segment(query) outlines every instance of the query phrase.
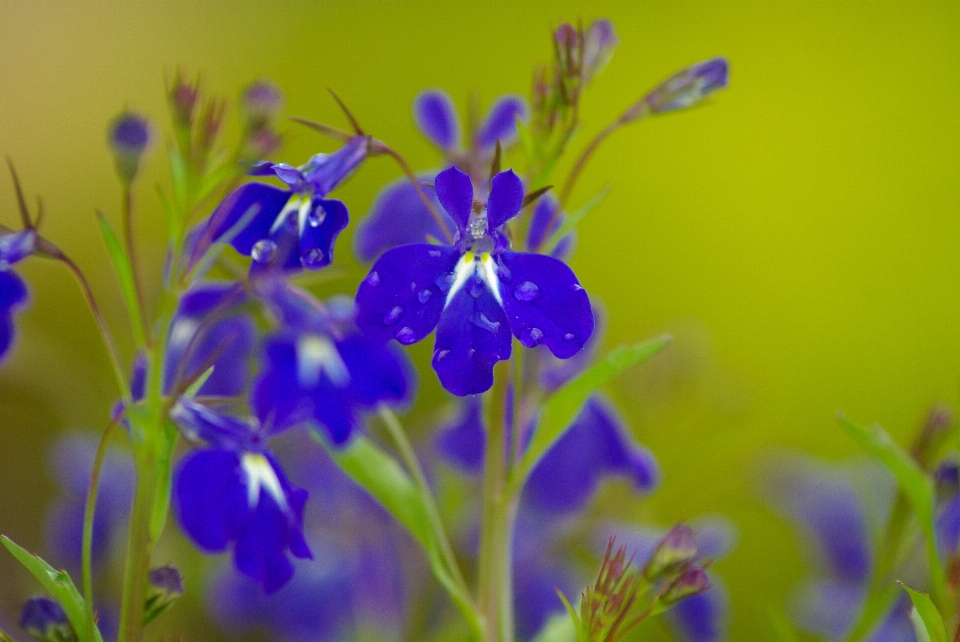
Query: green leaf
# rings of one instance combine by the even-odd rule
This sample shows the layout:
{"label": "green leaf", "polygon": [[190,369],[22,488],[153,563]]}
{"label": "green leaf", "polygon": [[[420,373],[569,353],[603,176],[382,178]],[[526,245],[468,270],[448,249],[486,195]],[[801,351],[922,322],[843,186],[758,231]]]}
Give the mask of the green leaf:
{"label": "green leaf", "polygon": [[141,313],[132,266],[116,234],[105,217],[101,212],[97,212],[96,216],[98,224],[109,258],[119,282],[136,343],[138,347],[146,346],[146,340],[141,323]]}
{"label": "green leaf", "polygon": [[85,601],[66,572],[56,570],[39,557],[30,553],[5,536],[0,536],[0,541],[4,546],[41,584],[50,595],[63,609],[79,640],[83,642],[86,632],[92,629],[95,637],[94,642],[103,642],[100,633],[95,626],[91,627],[87,618]]}
{"label": "green leaf", "polygon": [[14,640],[7,634],[2,630],[0,630],[0,642],[14,642]]}
{"label": "green leaf", "polygon": [[923,537],[932,581],[932,594],[934,603],[945,605],[947,598],[944,572],[937,548],[935,528],[935,489],[933,483],[908,453],[901,449],[881,427],[877,426],[867,429],[856,425],[842,413],[838,413],[841,424],[850,435],[870,454],[884,465],[895,477],[900,488],[910,502]]}
{"label": "green leaf", "polygon": [[165,433],[163,439],[163,443],[160,448],[156,471],[157,475],[154,498],[151,510],[150,531],[151,540],[157,542],[163,531],[168,518],[171,494],[173,458],[179,434],[175,424],[169,423],[165,427]]}
{"label": "green leaf", "polygon": [[577,628],[571,616],[562,614],[555,614],[549,618],[531,642],[579,642]]}
{"label": "green leaf", "polygon": [[566,218],[564,222],[560,227],[552,236],[545,247],[549,248],[546,253],[552,251],[560,241],[565,236],[576,229],[577,225],[608,195],[613,187],[609,185],[605,187],[590,200],[578,210]]}
{"label": "green leaf", "polygon": [[943,618],[931,599],[929,594],[917,591],[900,582],[898,582],[908,593],[913,603],[913,608],[910,615],[919,642],[927,641],[932,642],[948,642],[948,634]]}
{"label": "green leaf", "polygon": [[566,431],[591,395],[629,367],[647,360],[670,343],[672,337],[664,336],[632,345],[619,347],[584,371],[544,401],[538,423],[529,446],[519,465],[517,479],[521,486],[543,456]]}
{"label": "green leaf", "polygon": [[324,444],[333,459],[343,471],[368,492],[409,532],[425,551],[433,574],[447,591],[476,631],[481,629],[469,596],[463,593],[443,561],[440,545],[433,531],[427,509],[417,487],[395,459],[363,436],[357,436],[345,448],[337,448]]}

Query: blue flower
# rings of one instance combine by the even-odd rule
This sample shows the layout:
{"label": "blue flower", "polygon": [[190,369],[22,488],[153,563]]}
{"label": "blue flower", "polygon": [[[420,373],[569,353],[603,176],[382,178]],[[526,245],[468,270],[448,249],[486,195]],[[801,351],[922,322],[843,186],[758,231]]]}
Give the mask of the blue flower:
{"label": "blue flower", "polygon": [[380,402],[404,402],[410,391],[411,372],[402,354],[378,341],[358,333],[352,323],[352,314],[346,320],[332,315],[308,294],[281,281],[274,281],[263,294],[283,328],[266,340],[261,373],[254,385],[251,402],[259,415],[283,426],[309,421],[321,426],[334,445],[345,444],[359,425],[357,410],[373,408]]}
{"label": "blue flower", "polygon": [[[288,185],[286,189],[256,182],[246,184],[236,189],[218,206],[209,219],[203,236],[192,253],[194,262],[209,244],[220,239],[229,232],[234,234],[229,243],[240,253],[253,258],[252,273],[274,268],[288,272],[304,269],[319,269],[331,264],[335,239],[349,222],[347,207],[340,201],[325,198],[337,185],[350,176],[367,156],[370,139],[366,136],[356,136],[339,150],[331,154],[316,154],[304,165],[298,168],[282,163],[261,162],[254,165],[250,173],[259,176],[274,176]],[[242,223],[241,230],[232,229]]]}
{"label": "blue flower", "polygon": [[179,399],[170,415],[190,440],[206,442],[209,446],[191,451],[180,463],[176,472],[174,495],[176,511],[181,527],[198,547],[209,553],[223,552],[232,545],[234,564],[240,572],[258,581],[268,594],[277,591],[291,579],[295,570],[287,554],[303,559],[312,559],[312,554],[303,536],[302,518],[307,492],[290,484],[281,466],[266,447],[266,442],[275,431],[270,426],[252,419],[243,419],[219,414],[188,399]]}
{"label": "blue flower", "polygon": [[437,197],[459,228],[454,245],[413,244],[391,249],[379,258],[357,292],[358,324],[364,332],[385,341],[394,338],[406,345],[420,341],[437,328],[433,365],[445,389],[459,396],[484,392],[492,386],[494,363],[511,357],[511,331],[527,348],[545,344],[558,358],[568,358],[580,351],[593,332],[594,320],[588,297],[571,269],[561,261],[545,255],[509,251],[503,226],[521,211],[524,187],[511,169],[492,177],[490,193],[484,211],[474,214],[474,188],[468,175],[453,166],[436,176]]}
{"label": "blue flower", "polygon": [[[465,149],[460,145],[461,131],[455,108],[448,94],[439,90],[426,90],[419,95],[414,104],[414,117],[422,133],[441,150],[445,153],[449,160],[456,161],[469,157],[481,166],[485,156],[491,155],[498,141],[504,146],[508,145],[516,139],[518,134],[516,124],[518,119],[525,119],[527,110],[525,102],[518,96],[506,95],[499,98],[491,107],[482,124],[472,133],[472,137]],[[479,171],[487,171],[489,167],[479,167]]]}
{"label": "blue flower", "polygon": [[10,267],[34,252],[37,236],[35,229],[29,228],[24,230],[0,235],[0,360],[5,356],[13,342],[14,331],[13,314],[16,310],[24,306],[28,299],[28,295],[25,283]]}

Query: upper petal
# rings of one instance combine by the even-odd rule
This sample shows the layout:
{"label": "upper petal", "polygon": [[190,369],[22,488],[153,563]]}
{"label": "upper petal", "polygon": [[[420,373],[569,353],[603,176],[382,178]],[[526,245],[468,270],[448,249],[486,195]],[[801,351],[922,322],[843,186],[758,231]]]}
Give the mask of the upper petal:
{"label": "upper petal", "polygon": [[492,178],[490,192],[486,206],[488,225],[488,229],[496,229],[518,214],[522,206],[524,194],[523,185],[518,176],[511,169],[499,173]]}
{"label": "upper petal", "polygon": [[439,90],[428,90],[421,93],[416,99],[414,105],[414,116],[420,130],[432,141],[444,150],[451,150],[457,146],[459,137],[459,123],[455,108],[450,98],[446,93]]}
{"label": "upper petal", "polygon": [[25,229],[21,231],[0,235],[0,266],[5,267],[16,263],[33,253],[36,245],[37,233],[35,229]]}
{"label": "upper petal", "polygon": [[308,161],[303,173],[303,179],[310,184],[317,196],[324,197],[343,181],[351,176],[367,156],[370,140],[370,136],[358,135],[351,138],[345,145],[335,152],[330,154],[317,154]]}
{"label": "upper petal", "polygon": [[349,221],[348,211],[344,203],[338,200],[329,200],[314,198],[304,221],[300,222],[300,262],[303,267],[314,270],[328,266],[332,262],[334,244],[338,235],[345,229]]}
{"label": "upper petal", "polygon": [[463,231],[467,225],[473,208],[474,192],[472,182],[469,175],[455,166],[451,166],[437,175],[435,182],[437,196],[443,207],[455,222],[459,230]]}
{"label": "upper petal", "polygon": [[256,426],[248,419],[242,419],[228,415],[222,414],[184,397],[179,399],[170,412],[170,417],[190,440],[202,440],[216,447],[231,450],[247,449],[256,440]]}
{"label": "upper petal", "polygon": [[[443,238],[445,234],[429,211],[415,188],[408,179],[402,178],[387,185],[378,195],[368,215],[361,221],[355,239],[355,249],[360,259],[367,262],[372,261],[386,250],[403,245],[425,242],[428,236],[439,239]],[[424,193],[432,201],[437,212],[444,218],[448,229],[455,229],[453,223],[441,206],[434,190],[424,189]],[[419,177],[429,183],[435,180],[434,174]]]}
{"label": "upper petal", "polygon": [[503,301],[513,333],[524,346],[531,347],[543,343],[559,358],[568,358],[579,352],[592,334],[594,327],[594,318],[588,297],[571,269],[560,260],[544,255],[505,251],[500,256],[502,267],[499,277],[503,283]]}
{"label": "upper petal", "polygon": [[516,124],[517,118],[522,120],[526,118],[527,110],[525,101],[518,96],[507,95],[498,99],[491,108],[484,122],[476,134],[475,140],[478,147],[483,148],[493,148],[498,140],[504,145],[511,143],[517,137],[517,128]]}
{"label": "upper petal", "polygon": [[359,287],[356,298],[357,308],[357,324],[364,333],[384,342],[394,337],[403,344],[412,344],[426,337],[437,325],[449,287],[448,276],[452,273],[459,253],[450,246],[418,244],[398,247],[388,251],[377,260],[369,274]]}

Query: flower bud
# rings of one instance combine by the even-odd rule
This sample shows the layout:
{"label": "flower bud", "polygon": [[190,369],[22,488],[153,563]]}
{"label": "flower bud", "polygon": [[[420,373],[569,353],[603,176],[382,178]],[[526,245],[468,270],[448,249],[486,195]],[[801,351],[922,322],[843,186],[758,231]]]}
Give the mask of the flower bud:
{"label": "flower bud", "polygon": [[75,642],[77,638],[75,633],[60,605],[49,598],[39,597],[27,601],[23,607],[19,623],[20,627],[37,640],[41,642]]}
{"label": "flower bud", "polygon": [[612,56],[614,50],[619,43],[619,39],[615,33],[612,22],[606,19],[593,21],[583,36],[582,68],[581,72],[584,83],[588,82],[601,72]]}
{"label": "flower bud", "polygon": [[722,57],[717,57],[693,65],[669,77],[645,97],[641,102],[646,104],[650,111],[655,114],[668,112],[689,107],[701,101],[714,92],[728,86],[728,61]]}
{"label": "flower bud", "polygon": [[149,585],[144,613],[144,620],[147,624],[152,621],[175,602],[183,593],[182,579],[178,570],[170,565],[150,570],[148,577]]}
{"label": "flower bud", "polygon": [[197,101],[199,97],[199,82],[192,84],[185,80],[182,73],[178,71],[177,76],[173,83],[168,89],[168,96],[175,128],[189,132],[192,128]]}
{"label": "flower bud", "polygon": [[943,404],[938,404],[931,409],[912,448],[912,456],[923,469],[928,470],[934,465],[936,457],[947,438],[952,434],[951,427],[953,423],[953,417],[950,408]]}
{"label": "flower bud", "polygon": [[688,526],[678,525],[667,534],[658,545],[643,571],[644,577],[653,580],[659,578],[668,573],[674,571],[695,560],[698,554],[697,547],[693,532]]}
{"label": "flower bud", "polygon": [[261,129],[274,121],[278,116],[282,106],[283,100],[282,94],[276,85],[269,81],[261,80],[250,84],[243,91],[241,95],[241,105],[246,116],[248,129],[253,130]]}
{"label": "flower bud", "polygon": [[124,112],[114,118],[110,125],[108,132],[107,142],[115,157],[117,172],[123,182],[128,185],[134,180],[138,171],[140,159],[151,140],[150,122],[144,117],[131,112]]}
{"label": "flower bud", "polygon": [[661,603],[665,606],[670,606],[684,599],[710,590],[712,586],[706,573],[703,568],[691,565],[686,567],[678,577],[664,589],[660,596]]}

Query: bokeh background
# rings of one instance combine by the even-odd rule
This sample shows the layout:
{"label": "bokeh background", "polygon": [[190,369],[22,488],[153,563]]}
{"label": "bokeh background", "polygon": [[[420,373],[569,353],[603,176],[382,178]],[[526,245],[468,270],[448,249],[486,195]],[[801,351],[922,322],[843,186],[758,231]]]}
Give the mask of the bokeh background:
{"label": "bokeh background", "polygon": [[[769,606],[780,605],[803,571],[803,553],[789,528],[758,500],[757,463],[776,452],[799,450],[836,460],[857,454],[833,416],[839,407],[861,423],[877,421],[903,442],[935,400],[957,404],[960,387],[960,119],[960,5],[954,1],[784,2],[646,0],[623,2],[339,2],[45,2],[0,0],[0,152],[13,158],[28,195],[42,195],[47,211],[44,233],[71,254],[88,274],[114,328],[122,328],[123,313],[92,217],[97,207],[116,217],[120,194],[104,139],[107,121],[126,106],[166,124],[163,84],[178,68],[203,74],[206,89],[232,98],[252,79],[272,78],[286,94],[286,113],[343,125],[343,118],[323,88],[333,87],[368,130],[403,152],[417,169],[433,168],[438,159],[411,121],[411,101],[424,87],[444,87],[462,106],[475,90],[485,105],[504,92],[527,94],[532,66],[550,59],[549,31],[561,20],[612,18],[622,42],[610,65],[585,96],[580,144],[667,74],[701,59],[724,54],[731,62],[731,87],[701,107],[624,129],[603,147],[583,176],[572,202],[582,204],[609,183],[614,191],[581,225],[573,267],[592,296],[602,300],[607,313],[606,347],[667,332],[675,336],[673,346],[608,389],[638,437],[657,454],[665,474],[661,489],[622,517],[664,525],[712,512],[728,516],[740,531],[736,550],[716,565],[733,602],[732,639],[762,639]],[[97,334],[74,283],[61,268],[33,259],[21,269],[31,284],[34,301],[18,320],[19,344],[0,372],[0,530],[33,550],[42,546],[44,510],[55,489],[47,471],[47,448],[62,430],[102,428],[116,393]],[[138,196],[139,233],[148,270],[159,271],[162,216],[152,185],[166,181],[162,138],[149,156]],[[400,174],[388,160],[373,160],[337,194],[362,216],[380,187]],[[297,164],[331,143],[290,123],[281,159]],[[0,555],[0,608],[11,609],[35,586]],[[340,280],[317,287],[353,291],[363,272],[347,252],[354,227],[339,248]],[[444,399],[436,382],[427,376],[410,425]],[[17,218],[11,183],[0,177],[0,222],[15,226]]]}

